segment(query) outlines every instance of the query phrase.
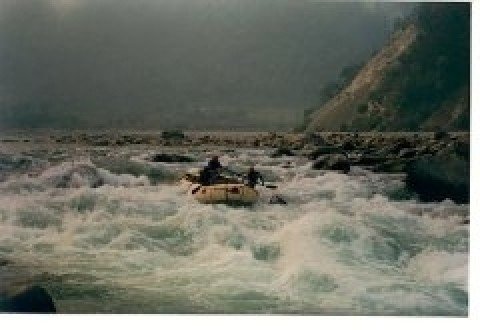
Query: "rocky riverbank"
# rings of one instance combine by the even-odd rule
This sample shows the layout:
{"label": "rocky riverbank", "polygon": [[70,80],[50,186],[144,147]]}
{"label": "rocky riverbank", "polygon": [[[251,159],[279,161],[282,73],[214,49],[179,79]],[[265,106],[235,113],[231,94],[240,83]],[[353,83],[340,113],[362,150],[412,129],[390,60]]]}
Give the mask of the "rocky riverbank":
{"label": "rocky riverbank", "polygon": [[312,147],[327,145],[341,147],[346,150],[363,149],[378,149],[393,145],[400,149],[427,147],[429,151],[434,152],[453,141],[468,143],[469,139],[469,132],[420,132],[416,133],[408,132],[364,132],[360,133],[338,132],[326,132],[305,134],[266,132],[262,133],[254,132],[180,132],[165,134],[165,132],[157,133],[71,133],[28,134],[16,133],[0,137],[0,143],[28,143],[71,144],[93,146],[114,146],[137,145],[168,146],[197,146],[210,145],[236,147],[251,147],[290,148],[296,150]]}

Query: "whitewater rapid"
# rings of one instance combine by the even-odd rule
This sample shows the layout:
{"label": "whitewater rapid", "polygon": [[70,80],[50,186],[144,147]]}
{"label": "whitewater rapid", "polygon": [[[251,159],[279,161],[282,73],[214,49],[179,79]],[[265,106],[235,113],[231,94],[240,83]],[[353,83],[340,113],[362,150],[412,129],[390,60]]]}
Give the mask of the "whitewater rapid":
{"label": "whitewater rapid", "polygon": [[[231,207],[223,205],[202,205],[187,196],[177,180],[188,168],[202,165],[211,153],[200,149],[187,151],[198,161],[190,164],[154,164],[146,160],[150,150],[123,149],[122,153],[114,148],[82,150],[82,157],[76,157],[67,151],[61,160],[53,162],[50,158],[52,151],[36,151],[28,173],[10,173],[0,185],[0,256],[29,268],[52,294],[60,312],[167,313],[279,313],[344,315],[468,315],[468,263],[469,229],[464,223],[469,219],[468,205],[459,205],[447,200],[440,203],[420,203],[405,188],[402,175],[375,174],[355,167],[349,174],[312,170],[310,162],[299,157],[270,158],[268,150],[245,149],[220,151],[222,163],[241,171],[252,162],[278,189],[261,188],[262,200],[252,207]],[[272,194],[280,194],[289,205],[269,205],[268,200]],[[98,162],[98,154],[109,158]]]}

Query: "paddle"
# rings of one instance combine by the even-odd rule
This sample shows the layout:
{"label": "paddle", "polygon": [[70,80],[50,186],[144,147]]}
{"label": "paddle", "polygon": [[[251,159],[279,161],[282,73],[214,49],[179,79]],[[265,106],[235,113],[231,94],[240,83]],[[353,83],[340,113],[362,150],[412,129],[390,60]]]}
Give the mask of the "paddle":
{"label": "paddle", "polygon": [[270,184],[263,185],[267,188],[270,189],[277,189],[278,187],[278,186]]}

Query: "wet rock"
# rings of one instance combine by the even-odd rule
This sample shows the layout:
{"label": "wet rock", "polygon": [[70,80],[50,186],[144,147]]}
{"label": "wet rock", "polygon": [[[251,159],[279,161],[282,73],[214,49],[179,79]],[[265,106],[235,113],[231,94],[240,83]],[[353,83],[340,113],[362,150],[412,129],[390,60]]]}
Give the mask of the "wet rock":
{"label": "wet rock", "polygon": [[23,291],[12,296],[0,296],[0,311],[11,313],[56,313],[56,307],[52,297],[43,287],[37,286],[31,286]]}
{"label": "wet rock", "polygon": [[358,157],[354,160],[355,165],[362,166],[373,166],[385,162],[387,158],[383,156],[374,154],[362,154],[362,155]]}
{"label": "wet rock", "polygon": [[24,172],[29,170],[34,167],[38,166],[45,165],[45,162],[28,156],[17,155],[13,155],[0,153],[0,172],[8,172],[12,171],[19,172]]}
{"label": "wet rock", "polygon": [[287,148],[281,147],[274,151],[271,156],[272,158],[276,158],[284,156],[295,156],[295,155],[291,150]]}
{"label": "wet rock", "polygon": [[185,134],[183,132],[176,130],[172,131],[166,131],[162,132],[162,133],[161,137],[164,139],[183,139],[185,138]]}
{"label": "wet rock", "polygon": [[321,135],[313,133],[312,133],[305,135],[305,142],[311,144],[315,146],[322,146],[326,145],[326,141]]}
{"label": "wet rock", "polygon": [[467,143],[459,141],[455,141],[452,146],[453,149],[455,153],[459,156],[464,158],[468,160],[470,159],[470,145]]}
{"label": "wet rock", "polygon": [[408,163],[408,161],[400,159],[393,159],[391,160],[387,160],[378,164],[374,166],[373,170],[374,172],[387,173],[400,173],[405,172],[406,167]]}
{"label": "wet rock", "polygon": [[349,139],[342,143],[341,147],[342,149],[347,151],[351,151],[356,149],[356,145],[353,140]]}
{"label": "wet rock", "polygon": [[91,145],[96,146],[108,146],[110,145],[110,141],[106,140],[95,140],[91,142]]}
{"label": "wet rock", "polygon": [[428,146],[424,145],[421,145],[415,148],[416,152],[417,157],[418,156],[425,155],[429,154]]}
{"label": "wet rock", "polygon": [[343,151],[339,148],[334,146],[323,146],[317,148],[308,155],[308,157],[310,160],[314,160],[318,158],[319,156],[331,154],[341,153]]}
{"label": "wet rock", "polygon": [[150,161],[155,162],[176,163],[186,163],[195,161],[191,158],[187,156],[170,154],[165,154],[161,153],[163,154],[157,154],[153,155],[150,159]]}
{"label": "wet rock", "polygon": [[439,131],[434,133],[434,139],[437,140],[441,140],[448,139],[450,137],[448,132],[443,131]]}
{"label": "wet rock", "polygon": [[401,150],[405,149],[409,149],[415,147],[415,144],[411,141],[410,141],[405,138],[401,138],[397,140],[399,141],[394,142],[394,144],[390,147],[387,148],[388,152],[391,154],[399,154]]}
{"label": "wet rock", "polygon": [[269,203],[269,204],[280,205],[287,205],[287,201],[286,203],[285,199],[278,195],[274,195],[270,198]]}
{"label": "wet rock", "polygon": [[122,139],[117,139],[119,140],[116,140],[113,142],[115,146],[124,146],[128,144],[128,142]]}
{"label": "wet rock", "polygon": [[408,164],[406,168],[407,177],[406,182],[408,188],[416,192],[422,201],[432,202],[441,201],[445,199],[450,199],[458,203],[469,203],[469,161],[455,155],[445,155],[424,157]]}
{"label": "wet rock", "polygon": [[3,267],[9,265],[11,263],[10,260],[3,258],[0,257],[0,267]]}
{"label": "wet rock", "polygon": [[289,161],[285,163],[286,164],[281,165],[281,167],[287,169],[292,168],[294,167],[292,163],[292,162]]}
{"label": "wet rock", "polygon": [[399,152],[398,157],[403,158],[411,158],[416,156],[418,152],[416,149],[406,148],[405,149],[401,149]]}
{"label": "wet rock", "polygon": [[350,163],[346,156],[342,154],[333,154],[329,155],[324,155],[317,158],[317,160],[313,163],[312,168],[315,169],[332,170],[341,171],[347,174],[350,170]]}

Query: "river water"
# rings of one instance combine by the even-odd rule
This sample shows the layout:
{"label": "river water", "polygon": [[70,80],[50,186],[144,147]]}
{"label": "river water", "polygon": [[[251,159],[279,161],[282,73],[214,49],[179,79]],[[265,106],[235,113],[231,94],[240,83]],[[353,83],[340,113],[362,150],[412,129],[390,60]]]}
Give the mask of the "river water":
{"label": "river water", "polygon": [[[28,268],[51,293],[60,313],[220,313],[354,315],[468,315],[468,263],[469,227],[463,223],[469,219],[469,206],[446,201],[439,203],[420,203],[405,189],[402,175],[376,174],[357,167],[348,174],[312,170],[308,160],[298,157],[269,158],[270,150],[240,149],[232,150],[218,149],[221,162],[237,170],[243,170],[252,162],[277,189],[260,188],[261,200],[253,207],[232,207],[224,205],[201,205],[187,195],[177,180],[188,168],[201,166],[214,149],[168,149],[172,152],[191,155],[197,162],[185,164],[159,164],[145,160],[149,153],[160,150],[129,146],[121,148],[46,148],[21,146],[2,150],[3,181],[0,185],[0,257]],[[287,201],[288,205],[270,205],[267,200],[276,193]]]}

